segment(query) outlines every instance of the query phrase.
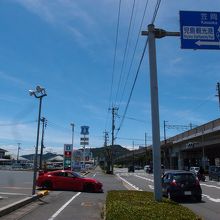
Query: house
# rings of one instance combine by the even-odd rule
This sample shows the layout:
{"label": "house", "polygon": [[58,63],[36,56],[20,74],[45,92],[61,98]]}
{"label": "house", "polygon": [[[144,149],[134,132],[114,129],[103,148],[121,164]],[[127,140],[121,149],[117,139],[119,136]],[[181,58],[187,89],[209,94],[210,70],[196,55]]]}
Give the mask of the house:
{"label": "house", "polygon": [[5,154],[5,153],[8,151],[0,148],[0,159],[4,158]]}

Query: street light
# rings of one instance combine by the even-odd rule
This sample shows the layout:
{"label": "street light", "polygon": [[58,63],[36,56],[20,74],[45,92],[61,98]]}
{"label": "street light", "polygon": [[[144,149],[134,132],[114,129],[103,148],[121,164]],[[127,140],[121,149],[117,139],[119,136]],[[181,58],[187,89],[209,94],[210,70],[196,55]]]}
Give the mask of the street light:
{"label": "street light", "polygon": [[45,88],[43,88],[38,85],[36,88],[36,90],[29,90],[29,92],[30,96],[34,96],[34,97],[39,99],[39,107],[38,120],[37,135],[35,151],[34,164],[34,169],[33,180],[32,195],[34,195],[35,194],[36,186],[37,167],[37,162],[38,150],[39,136],[40,124],[41,112],[42,98],[45,96],[47,96]]}

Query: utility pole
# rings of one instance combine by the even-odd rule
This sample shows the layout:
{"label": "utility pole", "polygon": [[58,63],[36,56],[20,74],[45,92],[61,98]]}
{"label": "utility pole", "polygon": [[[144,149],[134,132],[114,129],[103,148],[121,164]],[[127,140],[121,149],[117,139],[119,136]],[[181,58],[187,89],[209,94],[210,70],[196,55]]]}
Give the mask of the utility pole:
{"label": "utility pole", "polygon": [[71,170],[73,170],[73,164],[75,164],[74,158],[75,158],[73,154],[73,150],[74,138],[74,125],[75,127],[74,123],[69,124],[72,126],[72,148],[71,161]]}
{"label": "utility pole", "polygon": [[41,145],[40,156],[40,160],[39,169],[42,170],[42,164],[43,150],[45,148],[44,145],[44,132],[47,125],[47,121],[43,116],[40,120],[42,123],[42,132]]}
{"label": "utility pole", "polygon": [[216,97],[217,96],[218,97],[219,105],[219,110],[220,108],[220,83],[218,81],[217,85],[217,89],[216,87],[217,93]]}
{"label": "utility pole", "polygon": [[134,168],[134,163],[135,165],[134,161],[135,157],[134,152],[134,141],[132,142],[133,150],[133,170]]}
{"label": "utility pole", "polygon": [[154,24],[149,24],[148,27],[148,31],[142,31],[142,35],[148,35],[149,60],[150,72],[150,82],[151,102],[151,106],[152,128],[152,132],[153,140],[152,144],[153,148],[153,155],[154,189],[154,197],[156,201],[162,201],[162,197],[161,174],[161,163],[160,140],[160,132],[159,113],[158,90],[157,70],[156,53],[156,38],[161,38],[167,36],[180,36],[180,32],[168,32],[162,29],[158,29],[154,27]]}
{"label": "utility pole", "polygon": [[17,143],[18,145],[17,158],[17,162],[18,164],[19,156],[19,152],[21,148],[20,147],[21,143]]}
{"label": "utility pole", "polygon": [[166,122],[168,122],[164,120],[164,141],[165,145],[167,141],[166,138]]}
{"label": "utility pole", "polygon": [[115,115],[117,114],[118,108],[116,107],[111,107],[113,108],[108,109],[112,111],[112,134],[111,132],[112,136],[112,143],[111,141],[112,148],[110,155],[110,173],[114,174],[113,173],[113,165],[114,167],[113,160],[113,154],[112,150],[113,151],[115,136],[114,138],[115,124]]}

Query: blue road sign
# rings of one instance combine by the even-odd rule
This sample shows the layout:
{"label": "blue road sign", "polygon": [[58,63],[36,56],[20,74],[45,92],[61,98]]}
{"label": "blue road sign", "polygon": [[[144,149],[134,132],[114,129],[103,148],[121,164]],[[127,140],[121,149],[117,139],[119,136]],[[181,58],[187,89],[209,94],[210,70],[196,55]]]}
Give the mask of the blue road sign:
{"label": "blue road sign", "polygon": [[220,49],[220,12],[211,12],[185,11],[180,11],[180,22],[181,44],[181,48],[184,49]]}
{"label": "blue road sign", "polygon": [[89,126],[81,126],[81,133],[79,134],[85,135],[89,135]]}

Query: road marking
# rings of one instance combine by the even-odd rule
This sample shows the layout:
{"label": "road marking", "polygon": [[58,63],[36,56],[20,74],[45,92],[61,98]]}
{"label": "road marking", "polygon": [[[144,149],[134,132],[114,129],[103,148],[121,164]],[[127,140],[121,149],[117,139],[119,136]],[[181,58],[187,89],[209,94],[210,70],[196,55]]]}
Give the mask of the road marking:
{"label": "road marking", "polygon": [[16,195],[27,196],[27,194],[18,193],[14,193],[4,192],[0,192],[0,194],[5,195]]}
{"label": "road marking", "polygon": [[133,188],[138,191],[143,191],[143,190],[136,186],[132,184],[123,178],[118,174],[116,174],[121,180]]}
{"label": "road marking", "polygon": [[220,202],[220,199],[215,199],[211,197],[208,195],[202,194],[202,196],[207,198],[211,201],[218,203]]}
{"label": "road marking", "polygon": [[148,185],[149,188],[153,190],[154,188],[154,186],[152,185]]}
{"label": "road marking", "polygon": [[212,188],[215,188],[220,189],[220,187],[212,185],[204,184],[205,183],[200,183],[200,185]]}
{"label": "road marking", "polygon": [[135,176],[142,179],[152,182],[155,182],[153,180],[145,177],[141,176],[135,174],[134,176]]}
{"label": "road marking", "polygon": [[79,192],[75,195],[68,201],[56,212],[47,220],[52,220],[58,216],[72,201],[82,193],[80,192]]}

